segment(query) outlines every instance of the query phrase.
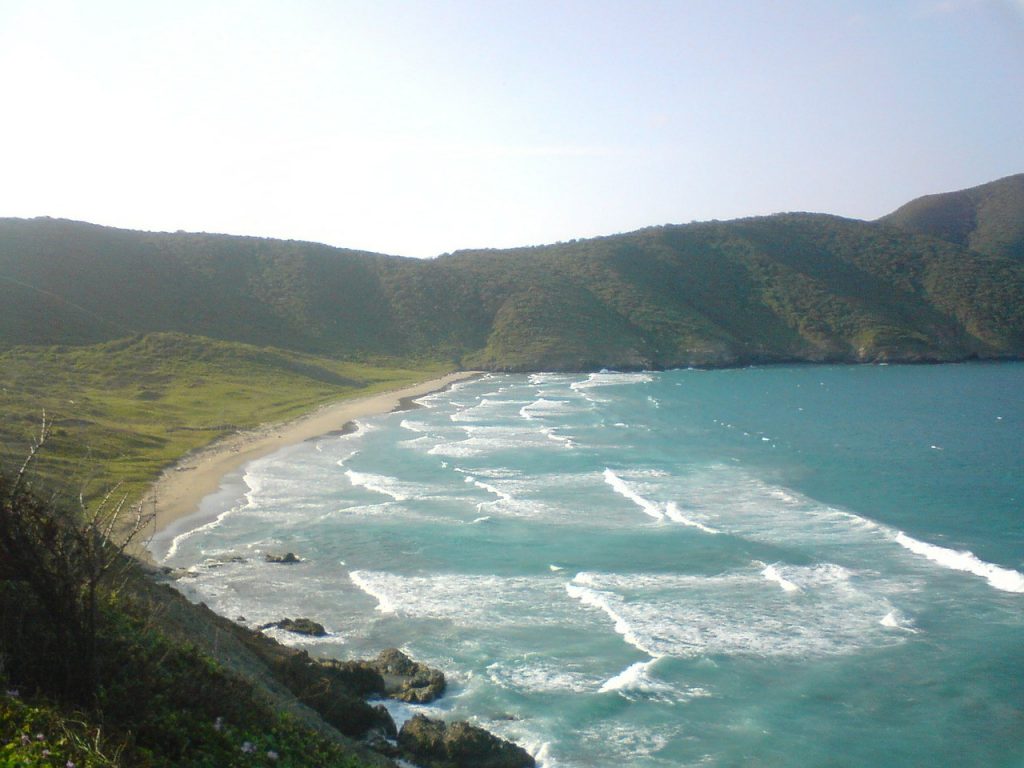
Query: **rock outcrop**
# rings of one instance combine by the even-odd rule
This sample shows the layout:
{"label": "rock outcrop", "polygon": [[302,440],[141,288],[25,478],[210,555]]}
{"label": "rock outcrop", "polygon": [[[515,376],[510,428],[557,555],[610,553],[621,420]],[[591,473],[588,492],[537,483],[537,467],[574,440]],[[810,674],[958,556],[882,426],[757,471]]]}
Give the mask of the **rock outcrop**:
{"label": "rock outcrop", "polygon": [[442,672],[412,660],[397,648],[384,649],[375,659],[348,661],[325,660],[320,663],[331,668],[337,674],[345,679],[348,686],[362,695],[386,697],[411,703],[428,703],[440,697],[446,689],[446,679]]}
{"label": "rock outcrop", "polygon": [[285,618],[279,621],[261,625],[259,629],[277,628],[299,634],[317,637],[325,636],[327,633],[323,625],[308,618],[299,618],[295,619]]}
{"label": "rock outcrop", "polygon": [[427,703],[443,695],[446,688],[446,680],[443,673],[424,664],[414,661],[397,649],[391,648],[383,651],[373,660],[362,663],[378,673],[384,679],[384,696],[411,703]]}
{"label": "rock outcrop", "polygon": [[496,736],[483,729],[462,721],[449,724],[420,715],[416,715],[404,724],[398,736],[398,746],[406,757],[427,768],[535,768],[535,759],[521,747]]}
{"label": "rock outcrop", "polygon": [[293,564],[302,562],[301,559],[292,552],[288,552],[283,555],[268,553],[265,556],[265,560],[270,563],[289,564]]}

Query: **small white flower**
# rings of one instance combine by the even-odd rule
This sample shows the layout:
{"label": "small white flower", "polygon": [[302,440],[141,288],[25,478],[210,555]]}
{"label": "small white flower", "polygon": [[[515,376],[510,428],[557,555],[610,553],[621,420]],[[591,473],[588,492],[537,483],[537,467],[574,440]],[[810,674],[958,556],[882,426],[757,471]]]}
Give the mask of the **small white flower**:
{"label": "small white flower", "polygon": [[241,746],[241,752],[249,754],[255,752],[255,745],[249,741],[245,741]]}
{"label": "small white flower", "polygon": [[277,761],[280,755],[275,751],[271,750],[267,752],[267,758],[271,761]]}

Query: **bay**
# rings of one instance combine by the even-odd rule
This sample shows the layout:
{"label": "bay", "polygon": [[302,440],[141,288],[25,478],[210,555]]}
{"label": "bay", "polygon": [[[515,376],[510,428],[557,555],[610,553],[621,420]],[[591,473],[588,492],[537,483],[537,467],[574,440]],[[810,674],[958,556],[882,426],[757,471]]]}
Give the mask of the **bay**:
{"label": "bay", "polygon": [[[393,644],[449,673],[453,690],[426,713],[474,721],[529,748],[545,766],[825,765],[912,766],[927,764],[1017,766],[1024,758],[1024,364],[1011,363],[944,366],[785,366],[712,371],[489,376],[422,399],[419,408],[366,421],[355,433],[307,442],[253,463],[216,498],[216,519],[175,539],[166,562],[195,572],[179,586],[221,613],[257,624],[297,615],[314,617],[332,633],[321,641],[278,638],[336,658],[367,656]],[[304,561],[292,567],[266,563],[263,553],[295,551]]]}

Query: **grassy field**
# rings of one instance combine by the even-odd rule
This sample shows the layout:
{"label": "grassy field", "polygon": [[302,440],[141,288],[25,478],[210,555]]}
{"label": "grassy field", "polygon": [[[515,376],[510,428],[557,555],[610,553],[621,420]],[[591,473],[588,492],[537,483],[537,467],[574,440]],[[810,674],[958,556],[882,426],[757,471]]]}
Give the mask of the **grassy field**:
{"label": "grassy field", "polygon": [[382,360],[346,362],[286,351],[171,333],[157,333],[84,347],[18,347],[0,354],[0,462],[11,468],[24,458],[45,414],[54,429],[40,465],[44,477],[90,499],[120,483],[119,493],[137,500],[161,470],[183,455],[233,431],[291,418],[329,401],[397,388],[449,372],[450,364]]}

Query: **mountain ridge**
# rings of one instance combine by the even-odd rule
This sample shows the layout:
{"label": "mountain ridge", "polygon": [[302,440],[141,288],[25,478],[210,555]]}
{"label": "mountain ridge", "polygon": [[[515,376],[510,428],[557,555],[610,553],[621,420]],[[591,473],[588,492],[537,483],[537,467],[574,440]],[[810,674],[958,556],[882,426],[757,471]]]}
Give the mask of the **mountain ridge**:
{"label": "mountain ridge", "polygon": [[931,236],[957,244],[985,254],[1024,260],[1024,172],[958,191],[926,195],[909,202],[877,221],[911,233]]}
{"label": "mountain ridge", "polygon": [[[422,260],[338,248],[304,241],[195,233],[145,233],[59,219],[0,219],[0,299],[8,309],[0,318],[0,346],[100,343],[135,334],[174,332],[347,359],[425,359],[490,370],[576,370],[736,365],[754,362],[909,362],[1024,357],[1024,258],[967,247],[954,241],[972,236],[955,220],[946,229],[953,240],[937,237],[947,199],[941,195],[917,199],[874,223],[817,213],[785,213],[731,220],[648,227],[632,232],[540,246],[466,250]],[[984,232],[1024,230],[1024,211],[1003,203],[986,207]],[[968,200],[1012,200],[1024,174],[954,194]],[[915,211],[929,210],[924,227]]]}

